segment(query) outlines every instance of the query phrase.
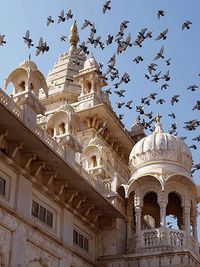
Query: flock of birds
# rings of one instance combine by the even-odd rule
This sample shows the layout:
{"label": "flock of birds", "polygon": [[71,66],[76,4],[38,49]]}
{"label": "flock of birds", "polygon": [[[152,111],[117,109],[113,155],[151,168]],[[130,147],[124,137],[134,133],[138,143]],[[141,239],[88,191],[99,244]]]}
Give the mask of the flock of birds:
{"label": "flock of birds", "polygon": [[[159,62],[163,62],[168,69],[172,63],[172,58],[167,58],[165,52],[164,42],[168,37],[168,27],[154,37],[153,32],[143,27],[138,33],[136,37],[132,40],[131,33],[126,34],[130,22],[127,20],[122,21],[119,26],[119,30],[116,34],[108,33],[104,41],[101,35],[97,35],[97,30],[94,22],[92,22],[85,18],[81,27],[81,31],[88,29],[90,30],[86,40],[82,41],[78,46],[76,53],[89,55],[90,51],[90,47],[95,48],[99,48],[103,50],[108,46],[115,44],[116,48],[113,54],[108,60],[106,65],[99,63],[99,67],[97,71],[101,76],[111,87],[103,91],[108,95],[115,94],[119,100],[116,104],[116,106],[120,111],[123,106],[130,110],[133,109],[133,100],[123,101],[126,91],[123,87],[131,81],[130,73],[125,72],[121,75],[116,66],[116,60],[119,54],[125,53],[126,50],[132,47],[137,47],[142,48],[144,43],[149,39],[153,38],[157,42],[162,42],[160,48],[154,56],[152,61],[148,64],[144,78],[153,84],[157,84],[161,81],[160,88],[161,91],[167,91],[169,87],[169,82],[171,78],[169,69],[165,72],[159,69]],[[137,118],[138,122],[146,129],[153,131],[154,127],[155,115],[153,111],[147,112],[145,111],[146,107],[151,106],[152,100],[158,105],[163,105],[167,101],[163,98],[159,98],[159,94],[157,92],[153,92],[143,98],[142,96],[140,103],[135,106],[135,110],[138,115]],[[37,56],[49,51],[49,46],[42,36],[40,38],[38,44],[34,46],[34,44],[28,29],[22,38],[25,44],[29,49],[35,46],[36,49],[35,54]],[[52,24],[57,22],[57,24],[63,23],[73,18],[75,16],[70,8],[66,13],[63,8],[59,15],[55,18],[49,15],[46,19],[46,25],[48,28]],[[193,119],[185,122],[183,127],[186,131],[193,132],[200,126],[200,121]],[[170,134],[177,135],[176,113],[172,112],[167,114],[173,121],[170,126],[168,131]],[[106,1],[102,7],[103,14],[111,11],[112,7],[112,1]],[[180,25],[180,29],[183,31],[189,30],[192,25],[192,21],[186,20]],[[177,94],[171,95],[170,104],[172,107],[179,102],[181,96]],[[196,150],[197,148],[197,143],[200,142],[200,135],[191,138],[194,142],[189,148]],[[144,59],[140,54],[131,60],[135,64],[140,64]],[[158,20],[161,20],[167,13],[163,10],[158,10],[156,15]],[[187,90],[193,92],[198,89],[198,85],[193,84],[188,86]],[[191,110],[200,110],[200,101],[197,100]],[[0,35],[0,46],[6,45],[5,35]],[[198,163],[193,165],[192,173],[200,169],[200,163]],[[64,42],[67,40],[68,36],[62,35],[59,41]],[[118,116],[121,121],[125,115],[121,113]],[[79,64],[78,60],[73,64]],[[181,137],[182,139],[186,139],[188,137]]]}

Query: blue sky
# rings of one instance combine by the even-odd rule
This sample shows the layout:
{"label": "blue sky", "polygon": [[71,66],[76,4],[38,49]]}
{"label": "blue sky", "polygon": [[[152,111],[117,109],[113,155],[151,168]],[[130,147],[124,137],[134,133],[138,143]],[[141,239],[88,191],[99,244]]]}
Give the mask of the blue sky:
{"label": "blue sky", "polygon": [[[196,144],[199,150],[199,144],[191,139],[200,134],[199,128],[195,131],[189,132],[183,129],[184,121],[194,119],[198,119],[200,111],[192,111],[192,108],[199,98],[199,89],[195,92],[190,92],[185,89],[190,85],[195,84],[200,85],[200,78],[198,75],[200,72],[200,39],[199,35],[200,29],[200,18],[199,14],[200,6],[200,1],[194,0],[127,0],[125,1],[113,0],[111,4],[112,8],[104,14],[102,12],[102,4],[106,1],[102,0],[37,0],[33,1],[21,0],[14,1],[8,0],[0,0],[0,34],[5,34],[7,44],[0,47],[0,87],[3,87],[4,78],[24,60],[31,52],[33,61],[37,63],[39,69],[47,76],[48,72],[57,60],[59,55],[69,49],[68,42],[60,42],[59,38],[63,35],[69,35],[71,23],[76,19],[79,29],[83,23],[84,19],[88,19],[96,25],[97,31],[97,35],[101,35],[104,41],[109,32],[114,35],[118,32],[121,21],[126,20],[130,21],[128,28],[124,31],[126,36],[130,31],[133,43],[139,30],[146,28],[153,32],[153,38],[145,41],[142,48],[135,47],[129,48],[123,53],[118,56],[116,65],[119,70],[121,75],[125,72],[129,73],[132,81],[119,89],[126,89],[125,101],[133,100],[133,109],[129,111],[126,107],[118,110],[115,103],[121,100],[114,93],[111,97],[114,108],[117,114],[121,113],[125,114],[123,121],[126,127],[130,128],[133,121],[138,115],[135,110],[136,105],[140,105],[140,98],[147,96],[152,92],[158,92],[157,98],[164,98],[166,103],[162,105],[157,104],[152,100],[151,105],[145,108],[145,112],[149,112],[152,110],[155,116],[158,112],[163,116],[162,121],[164,130],[168,131],[170,124],[176,122],[178,127],[177,131],[179,136],[187,136],[186,143],[189,145]],[[165,73],[169,68],[171,78],[169,82],[169,89],[161,91],[160,86],[164,83],[161,81],[156,84],[145,79],[144,75],[147,71],[147,66],[152,62],[155,55],[163,44],[165,49],[164,54],[166,58],[172,57],[172,63],[168,68],[162,60],[157,61],[158,69]],[[25,45],[22,38],[27,30],[29,30],[34,43],[36,44],[42,35],[50,47],[49,52],[35,57],[35,48],[28,49]],[[102,51],[100,48],[94,49],[89,45],[90,50],[99,62],[106,63],[116,49],[116,43],[107,47]],[[66,12],[71,8],[74,15],[73,19],[60,24],[55,23],[47,27],[46,24],[46,19],[50,14],[57,22],[57,17],[63,8]],[[155,37],[168,27],[168,38],[164,41],[154,41]],[[181,24],[187,20],[191,20],[193,23],[190,30],[181,31]],[[180,101],[172,107],[170,103],[171,96],[176,94],[180,95]],[[79,30],[80,40],[85,40],[89,34],[89,29],[82,30],[84,31]],[[141,63],[136,65],[132,59],[140,54],[145,60]],[[165,16],[158,20],[156,14],[158,9],[162,9],[166,12]],[[195,163],[200,162],[198,150],[196,151],[192,150]],[[167,114],[174,111],[177,117],[174,122]],[[195,181],[199,184],[199,171],[194,174]],[[111,82],[108,87],[113,87]]]}

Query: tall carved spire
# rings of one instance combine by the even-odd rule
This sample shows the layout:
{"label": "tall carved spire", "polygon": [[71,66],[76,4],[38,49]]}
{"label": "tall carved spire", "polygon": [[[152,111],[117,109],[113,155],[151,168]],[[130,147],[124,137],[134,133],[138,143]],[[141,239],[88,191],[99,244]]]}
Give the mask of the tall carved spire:
{"label": "tall carved spire", "polygon": [[71,27],[71,33],[69,37],[70,46],[70,50],[69,51],[71,55],[75,50],[77,48],[77,44],[79,40],[78,29],[77,30],[76,20]]}

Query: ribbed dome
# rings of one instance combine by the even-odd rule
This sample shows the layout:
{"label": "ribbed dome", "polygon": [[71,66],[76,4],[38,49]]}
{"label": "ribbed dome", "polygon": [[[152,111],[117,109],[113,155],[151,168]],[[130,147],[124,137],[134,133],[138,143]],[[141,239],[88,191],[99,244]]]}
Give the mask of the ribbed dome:
{"label": "ribbed dome", "polygon": [[157,122],[155,130],[152,134],[140,140],[133,148],[130,154],[129,160],[130,164],[130,168],[133,169],[142,167],[146,165],[158,163],[160,162],[165,163],[177,164],[189,170],[192,168],[192,156],[190,151],[187,145],[180,138],[170,134],[163,132],[160,122]]}
{"label": "ribbed dome", "polygon": [[32,69],[37,70],[37,65],[32,61],[28,60],[24,60],[24,61],[20,63],[19,67],[21,68],[25,68],[25,69],[29,68]]}
{"label": "ribbed dome", "polygon": [[84,64],[84,69],[88,69],[94,67],[98,67],[98,64],[96,60],[92,55],[91,57],[86,60]]}

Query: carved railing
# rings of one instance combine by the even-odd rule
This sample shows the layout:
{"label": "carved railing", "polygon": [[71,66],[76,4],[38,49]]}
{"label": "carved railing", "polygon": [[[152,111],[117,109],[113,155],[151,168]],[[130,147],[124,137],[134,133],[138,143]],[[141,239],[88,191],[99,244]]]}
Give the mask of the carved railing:
{"label": "carved railing", "polygon": [[184,231],[171,229],[165,228],[165,229],[158,228],[156,229],[150,229],[141,231],[141,247],[145,248],[152,247],[164,246],[181,247],[185,246],[185,233]]}

